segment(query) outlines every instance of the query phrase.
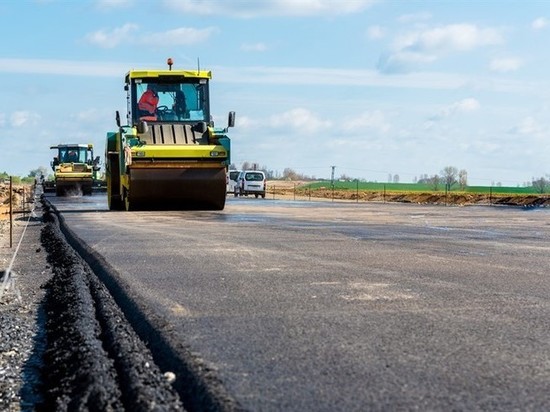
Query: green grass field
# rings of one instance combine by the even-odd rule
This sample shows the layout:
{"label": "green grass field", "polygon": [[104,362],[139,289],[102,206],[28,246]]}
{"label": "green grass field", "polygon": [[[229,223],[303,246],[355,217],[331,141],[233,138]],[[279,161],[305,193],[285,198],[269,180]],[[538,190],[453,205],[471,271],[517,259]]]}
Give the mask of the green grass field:
{"label": "green grass field", "polygon": [[[441,193],[446,191],[443,184],[439,185],[436,191],[432,185],[425,184],[405,183],[383,183],[352,181],[348,182],[337,181],[333,184],[335,190],[383,191],[392,192],[437,192]],[[539,194],[533,187],[511,187],[469,186],[462,190],[456,185],[451,188],[451,192],[482,193],[486,193],[520,195]],[[330,181],[315,181],[301,187],[313,190],[324,188],[328,190],[332,188]]]}

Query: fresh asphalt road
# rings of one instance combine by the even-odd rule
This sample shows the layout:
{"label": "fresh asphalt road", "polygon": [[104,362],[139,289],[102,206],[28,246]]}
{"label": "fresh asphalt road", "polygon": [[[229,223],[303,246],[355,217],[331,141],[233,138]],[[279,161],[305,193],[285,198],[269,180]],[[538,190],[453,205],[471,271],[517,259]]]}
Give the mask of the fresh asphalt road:
{"label": "fresh asphalt road", "polygon": [[229,392],[245,409],[257,411],[462,410],[550,410],[550,209],[525,209],[482,206],[458,207],[376,203],[298,202],[229,197],[224,211],[108,212],[104,194],[90,197],[49,198],[61,212],[70,228],[114,267],[148,306],[165,318],[172,332],[215,371]]}

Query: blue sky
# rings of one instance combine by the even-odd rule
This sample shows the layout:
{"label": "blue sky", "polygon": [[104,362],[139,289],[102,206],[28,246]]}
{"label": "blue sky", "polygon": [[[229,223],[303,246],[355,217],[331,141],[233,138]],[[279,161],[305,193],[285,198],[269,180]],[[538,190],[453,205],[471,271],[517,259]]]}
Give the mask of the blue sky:
{"label": "blue sky", "polygon": [[167,57],[173,57],[175,69],[197,68],[212,70],[212,110],[216,124],[222,127],[230,110],[237,111],[236,127],[231,130],[233,163],[254,162],[280,172],[288,167],[307,175],[328,178],[334,165],[336,174],[382,182],[397,174],[401,182],[411,182],[423,175],[435,175],[448,165],[467,170],[469,184],[516,186],[550,174],[550,1],[518,0],[441,1],[387,0],[266,0],[262,1],[186,0],[0,0],[1,35],[0,74],[3,78],[3,96],[0,100],[0,171],[22,176],[42,165],[48,167],[53,154],[49,145],[71,142],[94,143],[96,154],[103,158],[106,133],[115,129],[115,110],[125,113],[124,74],[131,68],[164,68]]}

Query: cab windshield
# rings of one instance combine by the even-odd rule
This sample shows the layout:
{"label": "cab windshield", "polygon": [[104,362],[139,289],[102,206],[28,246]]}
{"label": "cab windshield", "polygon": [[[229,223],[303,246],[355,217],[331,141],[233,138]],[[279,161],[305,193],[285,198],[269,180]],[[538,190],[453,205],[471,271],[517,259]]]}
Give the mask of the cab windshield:
{"label": "cab windshield", "polygon": [[137,79],[134,86],[136,99],[133,113],[138,113],[134,117],[134,121],[145,120],[151,122],[185,122],[189,121],[198,122],[202,121],[209,122],[208,91],[208,84],[206,79],[192,79],[192,82],[162,82],[158,79]]}
{"label": "cab windshield", "polygon": [[58,158],[60,162],[67,163],[86,163],[88,159],[87,158],[88,149],[84,147],[59,147]]}

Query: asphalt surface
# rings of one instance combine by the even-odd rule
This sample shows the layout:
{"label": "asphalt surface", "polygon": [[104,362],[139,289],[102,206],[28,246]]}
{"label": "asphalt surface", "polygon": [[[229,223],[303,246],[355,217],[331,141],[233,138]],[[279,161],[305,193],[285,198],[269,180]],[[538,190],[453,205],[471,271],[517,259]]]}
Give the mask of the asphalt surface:
{"label": "asphalt surface", "polygon": [[[186,211],[108,212],[104,195],[78,198],[47,198],[56,206],[69,230],[84,242],[90,256],[105,260],[114,291],[125,290],[119,303],[138,332],[145,319],[176,357],[190,355],[199,374],[207,370],[208,381],[244,410],[277,410],[546,410],[550,408],[550,218],[550,210],[491,207],[451,207],[371,203],[301,202],[228,198],[225,210],[217,212]],[[155,342],[147,342],[162,370],[166,348],[156,349]]]}

